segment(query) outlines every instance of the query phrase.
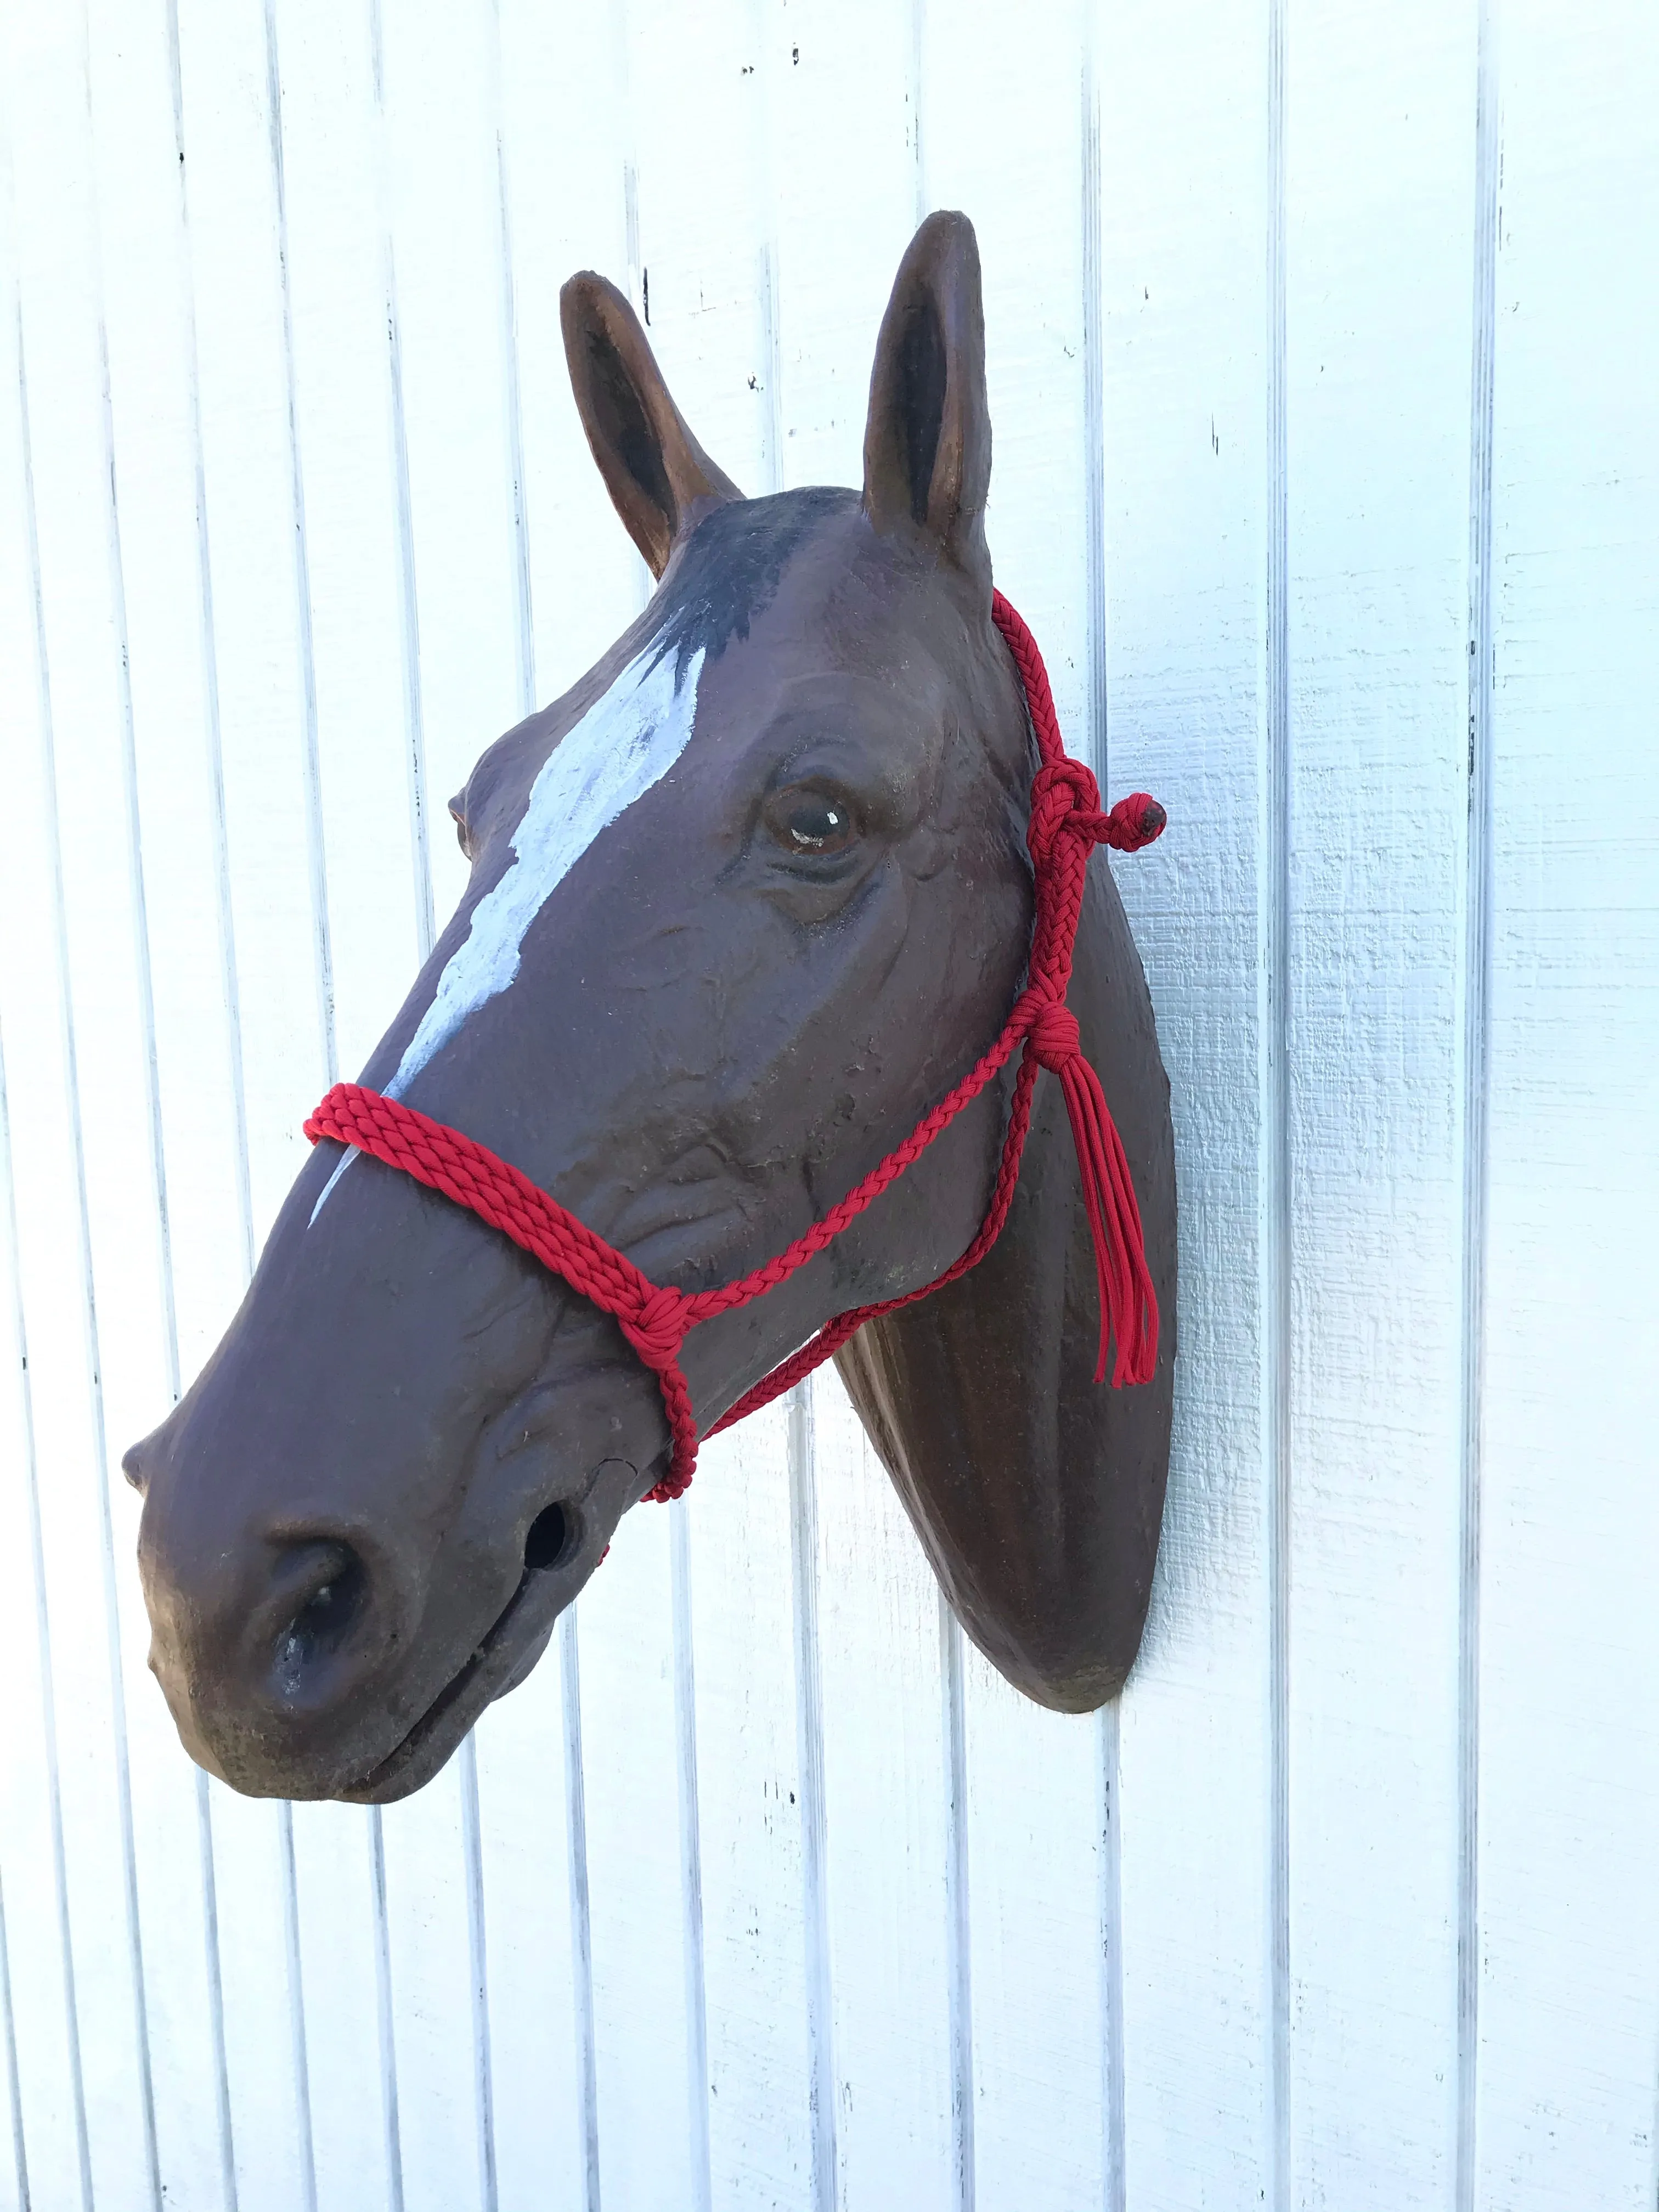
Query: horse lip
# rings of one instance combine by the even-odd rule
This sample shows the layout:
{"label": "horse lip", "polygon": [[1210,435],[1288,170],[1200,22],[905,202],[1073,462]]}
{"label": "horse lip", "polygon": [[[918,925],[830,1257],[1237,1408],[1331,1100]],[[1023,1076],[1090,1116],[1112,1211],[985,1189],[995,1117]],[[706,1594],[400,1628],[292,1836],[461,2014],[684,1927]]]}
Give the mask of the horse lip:
{"label": "horse lip", "polygon": [[[419,1790],[438,1772],[489,1704],[509,1686],[530,1648],[576,1595],[609,1546],[595,1547],[590,1522],[571,1557],[546,1568],[524,1568],[514,1592],[489,1629],[396,1747],[355,1781],[325,1793],[341,1802],[378,1803],[393,1802]],[[654,1481],[662,1468],[653,1463],[642,1479],[629,1462],[606,1462],[624,1469],[634,1483]],[[592,1478],[582,1498],[592,1494]]]}
{"label": "horse lip", "polygon": [[421,1787],[435,1774],[505,1682],[538,1632],[550,1625],[575,1592],[577,1578],[571,1570],[583,1566],[580,1554],[562,1567],[524,1571],[513,1596],[485,1635],[394,1749],[357,1781],[331,1794],[347,1802],[379,1803],[395,1802]]}

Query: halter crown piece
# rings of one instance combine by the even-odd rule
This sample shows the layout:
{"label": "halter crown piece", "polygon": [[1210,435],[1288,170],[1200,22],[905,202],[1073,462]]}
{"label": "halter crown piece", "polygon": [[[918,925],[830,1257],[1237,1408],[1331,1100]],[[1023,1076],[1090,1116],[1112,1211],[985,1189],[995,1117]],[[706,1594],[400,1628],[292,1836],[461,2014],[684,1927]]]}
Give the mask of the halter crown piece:
{"label": "halter crown piece", "polygon": [[699,1441],[688,1388],[678,1363],[683,1340],[695,1325],[762,1297],[821,1251],[898,1177],[1023,1047],[992,1200],[978,1232],[956,1262],[929,1285],[905,1295],[842,1312],[739,1399],[708,1431],[715,1435],[767,1404],[832,1355],[866,1322],[923,1298],[969,1271],[994,1244],[1010,1210],[1029,1130],[1036,1073],[1045,1067],[1060,1078],[1070,1120],[1096,1255],[1101,1326],[1097,1383],[1105,1376],[1109,1344],[1116,1342],[1112,1384],[1149,1382],[1156,1368],[1159,1320],[1129,1168],[1096,1071],[1081,1053],[1078,1021],[1066,1005],[1089,854],[1098,842],[1132,852],[1160,836],[1167,817],[1147,793],[1134,793],[1103,813],[1093,775],[1065,753],[1042,659],[1029,628],[1001,593],[993,593],[993,615],[1020,675],[1041,763],[1032,781],[1027,839],[1034,872],[1036,915],[1026,982],[996,1041],[966,1076],[870,1174],[783,1252],[728,1285],[690,1294],[649,1280],[633,1262],[485,1146],[406,1105],[356,1084],[336,1084],[303,1126],[307,1137],[355,1146],[477,1213],[614,1319],[641,1360],[658,1376],[673,1448],[669,1469],[648,1496],[661,1502],[681,1496],[692,1480]]}

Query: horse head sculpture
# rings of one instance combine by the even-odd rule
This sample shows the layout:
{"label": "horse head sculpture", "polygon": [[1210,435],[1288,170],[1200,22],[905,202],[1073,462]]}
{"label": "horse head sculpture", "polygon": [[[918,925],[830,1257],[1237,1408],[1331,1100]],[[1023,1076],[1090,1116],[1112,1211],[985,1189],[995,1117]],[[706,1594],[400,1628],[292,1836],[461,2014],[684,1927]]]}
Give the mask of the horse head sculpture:
{"label": "horse head sculpture", "polygon": [[[1031,951],[1033,737],[1021,681],[995,622],[984,524],[991,453],[977,251],[964,217],[927,221],[901,264],[873,363],[862,493],[816,488],[745,501],[686,428],[627,301],[597,276],[572,278],[562,302],[576,404],[617,510],[659,582],[645,611],[589,674],[487,750],[452,809],[472,870],[468,890],[364,1073],[364,1085],[484,1144],[653,1282],[691,1293],[733,1281],[818,1223],[979,1060],[1008,1018]],[[664,1481],[672,1451],[657,1381],[614,1319],[482,1219],[359,1150],[320,1142],[283,1205],[240,1310],[192,1389],[125,1464],[145,1498],[139,1545],[155,1670],[191,1754],[246,1793],[387,1802],[430,1779],[489,1701],[523,1680],[631,1507]],[[1096,1259],[1060,1084],[1036,1083],[1023,1166],[1000,1237],[975,1267],[921,1302],[866,1322],[835,1356],[962,1626],[1012,1683],[1047,1706],[1088,1711],[1115,1693],[1137,1650],[1150,1595],[1170,1448],[1174,1346],[1175,1184],[1168,1097],[1145,979],[1110,874],[1097,864],[1085,886],[1069,1002],[1122,1143],[1164,1327],[1150,1380],[1121,1390],[1096,1386]],[[1012,1060],[840,1236],[764,1294],[702,1322],[678,1352],[696,1427],[707,1428],[832,1316],[920,1291],[969,1249],[993,1200],[1017,1077]]]}

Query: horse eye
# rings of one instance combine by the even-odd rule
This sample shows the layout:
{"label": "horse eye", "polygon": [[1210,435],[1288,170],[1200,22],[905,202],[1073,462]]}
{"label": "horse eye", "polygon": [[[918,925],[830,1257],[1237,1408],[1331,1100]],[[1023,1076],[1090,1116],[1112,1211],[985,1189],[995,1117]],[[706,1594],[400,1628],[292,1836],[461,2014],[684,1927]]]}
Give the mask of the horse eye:
{"label": "horse eye", "polygon": [[845,800],[819,791],[807,789],[782,793],[774,810],[774,825],[781,842],[800,854],[821,856],[841,852],[851,842],[855,833],[852,811]]}

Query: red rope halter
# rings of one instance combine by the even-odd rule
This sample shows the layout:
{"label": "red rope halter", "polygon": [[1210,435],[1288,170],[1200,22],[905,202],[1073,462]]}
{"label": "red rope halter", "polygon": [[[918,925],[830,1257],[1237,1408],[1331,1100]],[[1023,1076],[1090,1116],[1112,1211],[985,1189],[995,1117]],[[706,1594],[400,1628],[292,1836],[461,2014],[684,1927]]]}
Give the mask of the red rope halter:
{"label": "red rope halter", "polygon": [[1103,814],[1091,772],[1065,753],[1042,658],[1024,620],[999,592],[993,595],[993,617],[1011,650],[1024,687],[1041,762],[1033,781],[1027,838],[1035,876],[1036,915],[1027,982],[994,1044],[901,1146],[786,1250],[733,1283],[691,1295],[651,1281],[625,1256],[483,1145],[408,1106],[356,1084],[336,1084],[304,1125],[306,1135],[357,1147],[479,1215],[617,1322],[625,1338],[659,1379],[673,1447],[669,1470],[648,1496],[660,1501],[681,1496],[693,1477],[699,1438],[678,1353],[692,1327],[765,1295],[821,1251],[902,1174],[1023,1047],[996,1182],[985,1220],[965,1251],[945,1273],[915,1292],[842,1313],[738,1401],[708,1431],[718,1434],[779,1395],[836,1352],[866,1322],[922,1298],[973,1268],[997,1240],[1012,1203],[1029,1128],[1036,1071],[1046,1066],[1061,1079],[1095,1246],[1101,1317],[1098,1382],[1115,1339],[1114,1386],[1150,1382],[1155,1370],[1159,1320],[1129,1168],[1096,1072],[1082,1054],[1077,1021],[1066,1005],[1090,850],[1101,842],[1132,852],[1162,834],[1165,811],[1149,794],[1134,793]]}

